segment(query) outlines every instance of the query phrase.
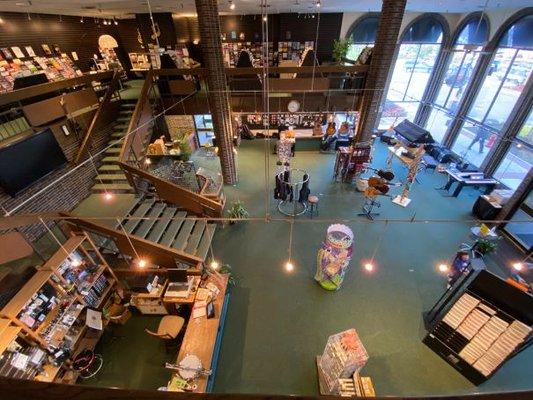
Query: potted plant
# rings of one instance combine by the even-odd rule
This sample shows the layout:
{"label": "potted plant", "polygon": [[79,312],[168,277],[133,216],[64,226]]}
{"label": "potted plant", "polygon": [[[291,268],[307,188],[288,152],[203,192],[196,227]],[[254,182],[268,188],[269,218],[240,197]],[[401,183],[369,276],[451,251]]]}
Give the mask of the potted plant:
{"label": "potted plant", "polygon": [[181,156],[183,161],[189,161],[190,157],[192,153],[192,150],[187,139],[188,138],[183,137],[179,142],[179,147]]}
{"label": "potted plant", "polygon": [[350,47],[353,43],[353,41],[351,37],[346,38],[337,40],[334,40],[333,47],[333,58],[337,63],[341,64],[343,60],[344,59],[345,59]]}
{"label": "potted plant", "polygon": [[[243,201],[237,200],[232,203],[231,207],[228,212],[230,218],[235,219],[240,219],[247,218],[249,215],[248,211],[245,209]],[[231,220],[229,224],[234,224],[236,221]]]}
{"label": "potted plant", "polygon": [[221,274],[227,274],[228,276],[228,286],[235,286],[237,282],[237,281],[233,273],[232,272],[232,267],[228,264],[223,264],[218,271]]}
{"label": "potted plant", "polygon": [[482,257],[495,251],[497,247],[497,243],[493,240],[489,240],[480,238],[481,239],[477,239],[472,249],[474,253],[474,254],[478,255]]}

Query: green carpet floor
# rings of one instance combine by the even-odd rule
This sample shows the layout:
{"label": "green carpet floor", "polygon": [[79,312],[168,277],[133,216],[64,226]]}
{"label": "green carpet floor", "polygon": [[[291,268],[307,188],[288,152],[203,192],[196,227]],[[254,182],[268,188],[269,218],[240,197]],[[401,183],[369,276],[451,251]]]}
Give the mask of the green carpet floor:
{"label": "green carpet floor", "polygon": [[[257,140],[243,143],[238,154],[239,184],[225,189],[229,204],[236,199],[243,200],[252,217],[264,217],[267,209],[271,221],[249,221],[217,229],[213,245],[215,258],[232,266],[239,283],[232,290],[215,384],[215,392],[314,395],[318,394],[315,357],[322,352],[328,336],[349,328],[356,328],[371,358],[361,373],[372,377],[379,396],[440,395],[532,389],[533,349],[526,350],[509,362],[487,383],[476,388],[422,343],[424,332],[421,314],[432,306],[445,289],[445,278],[435,270],[439,262],[449,260],[462,242],[469,241],[469,228],[475,224],[469,212],[479,192],[467,187],[458,199],[444,197],[433,188],[446,182],[441,174],[423,173],[411,192],[412,202],[406,209],[392,204],[388,198],[383,198],[378,221],[371,223],[356,215],[360,210],[363,196],[350,185],[331,182],[334,156],[310,152],[297,152],[292,166],[309,171],[311,192],[320,198],[319,217],[312,220],[307,215],[296,218],[293,228],[292,259],[296,268],[290,275],[282,268],[288,257],[290,222],[282,218],[272,197],[275,156],[270,155],[270,177],[265,194],[265,141]],[[162,367],[168,355],[143,332],[144,325],[156,321],[151,317],[135,316],[122,328],[125,338],[100,347],[107,364],[96,380],[87,383],[109,386],[155,389],[165,383],[170,374]],[[341,290],[335,293],[325,292],[313,280],[317,252],[329,223],[345,221],[355,232],[354,255]],[[377,145],[373,166],[384,167],[387,154],[385,146]],[[218,169],[218,159],[195,156],[196,164]],[[361,262],[374,258],[376,271],[370,275],[362,271]],[[94,209],[95,198],[89,198],[84,205],[86,215]],[[402,179],[406,174],[395,159],[393,168]],[[488,269],[502,275],[502,270],[489,259]]]}

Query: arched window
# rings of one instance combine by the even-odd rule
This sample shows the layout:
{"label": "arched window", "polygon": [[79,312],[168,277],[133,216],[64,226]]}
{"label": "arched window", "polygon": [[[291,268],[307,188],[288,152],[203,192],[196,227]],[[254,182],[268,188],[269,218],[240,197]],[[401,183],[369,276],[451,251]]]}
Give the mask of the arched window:
{"label": "arched window", "polygon": [[481,14],[470,18],[464,25],[456,37],[454,44],[451,50],[452,54],[441,86],[439,90],[436,98],[433,102],[431,113],[426,123],[426,127],[431,133],[434,139],[438,141],[442,141],[453,117],[456,113],[459,104],[471,79],[481,52],[489,37],[489,30],[487,21]]}
{"label": "arched window", "polygon": [[398,55],[387,94],[384,108],[379,125],[379,129],[385,129],[406,119],[413,121],[415,117],[421,100],[439,54],[443,37],[443,28],[439,20],[430,15],[426,15],[414,22],[403,34]]}
{"label": "arched window", "polygon": [[356,60],[363,49],[368,46],[373,47],[376,38],[379,19],[379,16],[369,15],[357,20],[349,31],[346,37],[351,37],[353,42],[347,54],[347,58],[351,60]]}
{"label": "arched window", "polygon": [[504,125],[525,87],[533,68],[533,19],[533,15],[527,15],[509,27],[500,40],[487,71],[486,76],[474,101],[461,130],[455,140],[451,150],[461,155],[473,164],[479,167],[482,163],[493,145],[498,142],[501,129]]}

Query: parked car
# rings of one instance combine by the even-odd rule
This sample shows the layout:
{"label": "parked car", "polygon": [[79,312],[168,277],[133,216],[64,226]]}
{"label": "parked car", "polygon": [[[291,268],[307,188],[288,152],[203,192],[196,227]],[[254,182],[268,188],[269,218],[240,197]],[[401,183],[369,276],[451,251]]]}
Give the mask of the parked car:
{"label": "parked car", "polygon": [[445,83],[449,86],[456,88],[460,88],[466,85],[469,79],[472,74],[473,69],[471,65],[463,66],[460,70],[458,66],[454,67],[449,70],[445,78]]}
{"label": "parked car", "polygon": [[428,73],[432,71],[433,67],[433,66],[424,61],[417,60],[419,61],[415,63],[415,60],[407,60],[404,65],[406,71],[409,72],[426,72]]}

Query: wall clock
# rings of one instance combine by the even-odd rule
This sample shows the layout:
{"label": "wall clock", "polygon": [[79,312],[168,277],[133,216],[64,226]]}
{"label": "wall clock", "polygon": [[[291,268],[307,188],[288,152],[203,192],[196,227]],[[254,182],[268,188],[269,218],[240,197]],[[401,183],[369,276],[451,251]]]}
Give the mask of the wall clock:
{"label": "wall clock", "polygon": [[291,100],[288,104],[288,111],[292,113],[298,112],[300,108],[300,104],[299,101],[295,100]]}

